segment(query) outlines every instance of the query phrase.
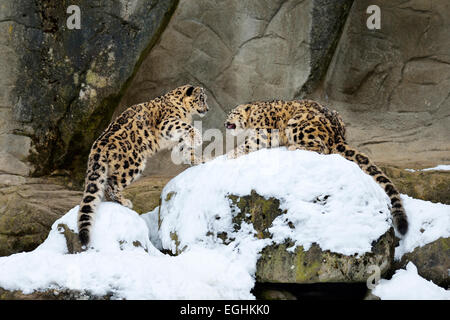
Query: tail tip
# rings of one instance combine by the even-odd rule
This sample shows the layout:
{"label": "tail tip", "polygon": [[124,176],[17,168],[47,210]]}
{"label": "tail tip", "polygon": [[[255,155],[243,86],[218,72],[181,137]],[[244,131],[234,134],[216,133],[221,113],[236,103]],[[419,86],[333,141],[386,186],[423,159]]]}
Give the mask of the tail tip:
{"label": "tail tip", "polygon": [[399,233],[403,236],[407,233],[408,229],[408,223],[406,219],[404,218],[398,219],[396,227]]}
{"label": "tail tip", "polygon": [[87,247],[87,246],[89,243],[89,231],[86,229],[81,229],[79,233],[79,239],[81,243],[82,246]]}

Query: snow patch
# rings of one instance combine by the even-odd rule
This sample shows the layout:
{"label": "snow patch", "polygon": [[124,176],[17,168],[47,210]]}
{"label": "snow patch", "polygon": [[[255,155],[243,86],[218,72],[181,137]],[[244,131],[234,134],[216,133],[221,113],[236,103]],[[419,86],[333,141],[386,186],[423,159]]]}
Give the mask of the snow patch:
{"label": "snow patch", "polygon": [[445,238],[450,237],[450,205],[441,204],[412,198],[406,195],[401,195],[401,196],[407,215],[409,226],[408,232],[400,241],[399,245],[395,250],[395,259],[399,260],[405,253],[412,252],[415,248],[423,246],[440,238],[441,237]]}
{"label": "snow patch", "polygon": [[416,267],[411,261],[406,265],[406,269],[401,269],[396,271],[391,280],[381,279],[378,285],[373,289],[372,293],[384,300],[450,300],[450,290],[446,290],[423,278],[419,275]]}
{"label": "snow patch", "polygon": [[[67,224],[69,228],[76,230],[76,218],[78,206],[72,209],[65,215],[54,223],[48,237],[43,244],[32,252],[15,254],[7,257],[0,257],[0,287],[9,290],[22,290],[26,295],[36,290],[59,289],[63,288],[86,291],[93,295],[100,296],[111,294],[116,299],[254,299],[250,291],[254,284],[252,274],[253,270],[237,259],[241,258],[230,248],[223,246],[222,250],[196,247],[176,257],[164,255],[153,247],[148,238],[156,240],[155,234],[149,234],[146,221],[152,225],[151,233],[155,230],[148,214],[145,221],[135,212],[116,203],[101,203],[98,209],[92,235],[92,245],[96,248],[77,254],[67,254],[67,248],[64,236],[58,230],[57,226],[61,223]],[[139,240],[142,246],[132,245]]]}
{"label": "snow patch", "polygon": [[405,170],[410,172],[423,171],[450,171],[450,165],[438,165],[438,166],[430,168],[420,169],[405,169]]}

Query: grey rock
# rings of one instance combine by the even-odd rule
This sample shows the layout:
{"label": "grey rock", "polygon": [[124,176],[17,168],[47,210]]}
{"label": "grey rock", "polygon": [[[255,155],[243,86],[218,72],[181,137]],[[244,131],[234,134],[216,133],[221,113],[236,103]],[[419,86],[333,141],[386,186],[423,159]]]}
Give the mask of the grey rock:
{"label": "grey rock", "polygon": [[23,184],[26,182],[26,178],[22,176],[17,175],[5,174],[0,174],[0,186],[19,185]]}
{"label": "grey rock", "polygon": [[[282,244],[276,244],[265,247],[261,252],[261,256],[258,260],[255,274],[257,282],[280,283],[309,283],[342,282],[352,283],[357,282],[365,282],[371,274],[367,271],[369,266],[379,266],[381,275],[386,274],[390,269],[393,262],[395,238],[392,228],[372,244],[372,251],[359,256],[348,256],[321,249],[316,243],[306,250],[301,246],[297,246],[293,252],[287,251],[294,245],[288,240]],[[283,213],[279,208],[280,203],[278,199],[272,198],[265,199],[253,191],[250,195],[242,197],[229,196],[233,204],[240,209],[239,213],[232,221],[239,226],[242,221],[251,222],[260,238],[270,238],[271,234],[267,231],[275,218]]]}
{"label": "grey rock", "polygon": [[[82,192],[71,190],[62,184],[61,177],[48,179],[34,178],[26,178],[21,176],[6,174],[0,174],[0,256],[8,255],[23,251],[32,251],[46,239],[53,223],[68,211],[79,203],[82,197]],[[140,180],[125,190],[123,195],[132,200],[135,212],[143,213],[151,211],[159,205],[161,191],[170,178],[166,177],[147,177]],[[79,251],[78,236],[65,226],[60,227],[65,236],[68,249],[70,253]]]}
{"label": "grey rock", "polygon": [[[381,1],[363,0],[354,2],[348,17],[347,22],[323,83],[311,96],[338,110],[348,125],[349,141],[376,161],[409,167],[434,165],[448,162],[448,153],[450,149],[448,129],[450,125],[450,59],[448,55],[450,44],[448,33],[450,29],[450,20],[441,18],[450,14],[450,8],[445,1],[418,0],[414,1]],[[369,30],[366,25],[366,21],[369,16],[365,11],[369,5],[379,5],[381,12],[381,29]]]}
{"label": "grey rock", "polygon": [[31,146],[31,138],[26,136],[10,134],[4,134],[0,136],[0,150],[6,152],[20,160],[26,160],[30,150]]}
{"label": "grey rock", "polygon": [[415,248],[412,252],[404,254],[400,261],[395,262],[394,267],[396,270],[400,269],[404,269],[409,262],[413,262],[416,267],[417,267],[419,275],[428,280],[430,280],[434,283],[444,288],[448,289],[450,285],[450,276],[449,272],[450,268],[450,238],[440,238],[421,247]]}
{"label": "grey rock", "polygon": [[24,163],[9,153],[5,152],[0,152],[0,169],[1,171],[13,174],[25,176],[29,174],[30,168]]}
{"label": "grey rock", "polygon": [[[245,1],[233,0],[227,1],[181,0],[173,17],[158,42],[145,59],[136,74],[114,114],[117,115],[127,107],[133,104],[152,99],[181,84],[190,83],[200,85],[206,89],[211,110],[202,121],[203,129],[216,128],[223,129],[223,122],[226,113],[237,105],[251,100],[280,98],[291,99],[313,89],[320,81],[327,68],[340,35],[340,31],[351,5],[352,1],[298,0],[285,0],[267,1],[253,0]],[[171,162],[166,154],[149,163],[147,173],[159,168],[164,174],[174,172],[174,166],[168,167],[162,164]]]}
{"label": "grey rock", "polygon": [[[15,124],[5,133],[29,136],[32,140],[30,160],[34,165],[33,174],[47,174],[56,169],[72,169],[81,176],[84,170],[87,154],[93,141],[108,123],[125,87],[143,58],[155,43],[177,4],[177,0],[143,0],[131,1],[125,0],[103,1],[82,0],[77,2],[81,12],[81,29],[68,29],[66,24],[68,3],[59,1],[4,0],[2,4],[0,27],[3,35],[0,40],[0,106],[10,109],[9,118]],[[22,141],[21,150],[29,146],[28,141]]]}
{"label": "grey rock", "polygon": [[26,181],[18,181],[19,183],[7,185],[0,184],[0,256],[4,256],[24,251],[32,251],[46,239],[53,223],[70,209],[79,203],[82,196],[81,192],[68,190],[66,188],[51,181],[46,181],[39,179],[26,179]]}

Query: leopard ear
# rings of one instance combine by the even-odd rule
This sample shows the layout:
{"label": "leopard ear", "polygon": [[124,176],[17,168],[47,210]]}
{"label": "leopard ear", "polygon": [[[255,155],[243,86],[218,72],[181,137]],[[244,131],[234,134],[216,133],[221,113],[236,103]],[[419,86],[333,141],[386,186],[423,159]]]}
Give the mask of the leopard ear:
{"label": "leopard ear", "polygon": [[186,91],[186,96],[191,96],[194,90],[194,87],[193,86],[189,87]]}

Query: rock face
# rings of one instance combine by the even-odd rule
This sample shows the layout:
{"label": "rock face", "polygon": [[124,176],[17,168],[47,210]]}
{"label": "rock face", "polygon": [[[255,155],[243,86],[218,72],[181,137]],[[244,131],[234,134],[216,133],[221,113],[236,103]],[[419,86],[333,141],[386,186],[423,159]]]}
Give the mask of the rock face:
{"label": "rock face", "polygon": [[78,204],[82,196],[81,192],[68,190],[64,187],[48,181],[44,181],[40,179],[31,179],[26,183],[13,186],[4,186],[0,187],[0,256],[4,256],[23,251],[30,251],[34,249],[46,239],[53,223],[71,208]]}
{"label": "rock face", "polygon": [[0,288],[0,300],[109,300],[110,296],[97,296],[89,293],[74,291],[76,290],[55,290],[35,291],[30,294],[25,294],[21,291],[11,291]]}
{"label": "rock face", "polygon": [[[290,99],[310,91],[316,86],[325,72],[339,38],[341,29],[353,0],[338,1],[320,0],[290,0],[262,1],[258,0],[238,1],[181,0],[170,22],[159,40],[139,69],[115,112],[116,115],[130,105],[151,99],[181,84],[189,83],[201,85],[206,89],[211,110],[203,120],[203,129],[214,128],[223,129],[223,121],[227,112],[237,105],[252,100],[281,98]],[[152,160],[147,171],[170,161],[166,154]],[[164,166],[163,170],[174,170]]]}
{"label": "rock face", "polygon": [[417,267],[419,275],[428,280],[432,281],[436,284],[444,288],[448,288],[450,285],[449,268],[450,270],[450,238],[441,238],[421,247],[416,248],[411,252],[404,255],[400,261],[395,263],[395,269],[405,268],[408,262],[413,262],[416,267]]}
{"label": "rock face", "polygon": [[149,212],[156,208],[160,203],[160,199],[161,191],[167,183],[172,177],[161,177],[157,176],[155,177],[151,177],[143,178],[137,181],[124,190],[123,193],[124,197],[132,201],[133,205],[133,210],[141,214]]}
{"label": "rock face", "polygon": [[[449,141],[448,128],[450,124],[450,59],[448,55],[450,44],[448,33],[450,29],[450,21],[446,18],[450,13],[450,7],[446,1],[417,0],[413,1],[381,1],[363,0],[354,2],[343,33],[322,87],[315,92],[313,96],[340,111],[344,120],[349,126],[350,141],[380,162],[403,165],[434,165],[448,162]],[[369,15],[365,12],[370,5],[378,5],[381,13],[381,29],[369,30],[366,24]]]}
{"label": "rock face", "polygon": [[414,198],[435,202],[439,202],[445,204],[450,204],[450,171],[421,171],[411,172],[395,167],[383,167],[384,172],[389,176],[398,188],[400,193],[406,194]]}
{"label": "rock face", "polygon": [[1,61],[0,66],[0,107],[1,112],[0,135],[0,171],[16,175],[47,174],[56,168],[68,168],[82,174],[87,154],[93,141],[109,122],[113,111],[135,69],[157,40],[177,4],[177,0],[161,1],[153,0],[77,1],[80,12],[80,29],[69,29],[66,22],[74,12],[67,11],[69,4],[59,1],[49,1],[6,0],[1,3],[0,26],[3,35],[0,40]]}
{"label": "rock face", "polygon": [[[450,7],[444,1],[430,0],[401,1],[303,0],[261,0],[214,2],[203,0],[113,0],[77,1],[80,12],[81,29],[69,29],[66,23],[73,13],[67,13],[68,2],[54,1],[3,0],[1,5],[0,22],[0,177],[16,183],[23,176],[48,174],[57,169],[69,169],[75,181],[82,182],[89,147],[111,119],[129,105],[153,98],[178,85],[188,82],[205,86],[212,109],[202,128],[223,128],[224,114],[236,105],[253,100],[271,99],[314,98],[340,111],[348,125],[350,142],[370,155],[375,161],[409,167],[435,165],[448,161],[449,91],[450,61],[447,54],[450,47],[448,36]],[[147,173],[174,175],[183,169],[170,163],[167,152],[150,162]],[[370,15],[365,12],[369,5],[378,5],[381,10],[381,30],[369,30],[365,22]]]}
{"label": "rock face", "polygon": [[[300,245],[292,252],[286,249],[292,249],[292,243],[287,242],[279,245],[271,245],[264,248],[262,254],[257,263],[256,278],[258,282],[297,283],[343,282],[347,283],[358,282],[365,282],[370,275],[367,271],[369,266],[378,266],[382,275],[386,274],[392,266],[394,251],[395,237],[392,228],[373,244],[372,251],[359,257],[348,256],[323,250],[315,243],[307,251]],[[283,212],[279,208],[279,200],[272,198],[266,199],[260,196],[255,192],[248,196],[238,197],[231,196],[232,203],[240,209],[240,213],[234,218],[235,228],[239,228],[240,222],[244,220],[252,223],[260,238],[271,238],[267,230],[271,225],[273,220]]]}

